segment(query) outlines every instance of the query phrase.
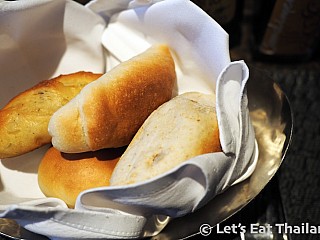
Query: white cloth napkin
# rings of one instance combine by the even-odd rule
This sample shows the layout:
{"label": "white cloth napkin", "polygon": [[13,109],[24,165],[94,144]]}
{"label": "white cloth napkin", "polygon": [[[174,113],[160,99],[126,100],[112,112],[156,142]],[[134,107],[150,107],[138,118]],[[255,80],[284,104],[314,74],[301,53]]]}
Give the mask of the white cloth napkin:
{"label": "white cloth napkin", "polygon": [[[80,194],[77,200],[75,210],[66,209],[63,205],[49,199],[48,204],[33,202],[29,204],[13,204],[0,213],[0,217],[9,217],[15,219],[29,230],[46,235],[54,239],[78,239],[135,238],[147,236],[161,230],[171,217],[179,217],[194,211],[234,184],[247,178],[254,170],[258,154],[253,128],[250,122],[247,103],[246,87],[249,71],[244,61],[230,62],[228,46],[228,35],[216,22],[189,0],[138,1],[120,0],[116,1],[94,0],[84,7],[67,0],[51,1],[30,0],[13,3],[0,2],[0,30],[6,29],[5,40],[9,39],[14,51],[6,51],[0,45],[0,63],[5,60],[4,56],[11,58],[17,57],[22,63],[18,69],[34,80],[42,76],[47,76],[79,70],[98,71],[111,68],[117,64],[141,52],[154,43],[160,42],[168,44],[174,56],[178,78],[178,92],[197,91],[208,93],[216,93],[217,101],[217,113],[223,152],[201,155],[189,160],[167,173],[143,183],[122,187],[107,187],[91,189]],[[11,71],[0,70],[1,75],[10,77]],[[61,46],[60,52],[55,51],[55,38]],[[39,49],[32,44],[34,36],[38,39]],[[26,17],[33,15],[35,20],[27,23]],[[44,71],[43,75],[34,75],[34,70],[36,73]],[[28,54],[24,54],[23,48],[29,49]],[[101,42],[107,51],[102,51]],[[21,55],[12,55],[22,50]],[[48,64],[53,65],[45,71]],[[5,63],[8,67],[12,68],[11,64]],[[48,50],[48,43],[53,49]],[[17,81],[18,77],[10,79]],[[47,41],[45,45],[41,40]],[[11,98],[15,93],[10,93]]]}
{"label": "white cloth napkin", "polygon": [[0,1],[0,75],[2,79],[0,105],[1,108],[14,96],[38,82],[45,79],[62,74],[78,71],[83,71],[104,72],[103,48],[100,41],[101,35],[105,27],[105,23],[103,19],[88,9],[72,1],[58,0],[54,1],[50,0],[21,0],[16,2],[6,1]]}

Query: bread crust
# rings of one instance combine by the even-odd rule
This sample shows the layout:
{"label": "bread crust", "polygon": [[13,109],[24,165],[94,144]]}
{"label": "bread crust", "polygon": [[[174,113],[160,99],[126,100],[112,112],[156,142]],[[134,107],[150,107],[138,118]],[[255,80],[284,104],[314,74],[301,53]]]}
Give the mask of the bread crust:
{"label": "bread crust", "polygon": [[38,181],[41,191],[48,197],[54,197],[62,199],[70,208],[74,207],[76,199],[79,193],[87,189],[98,187],[108,186],[110,177],[116,164],[124,150],[124,148],[114,149],[104,149],[99,151],[76,154],[70,154],[62,153],[53,147],[51,147],[45,154],[40,163],[38,170]]}
{"label": "bread crust", "polygon": [[48,123],[53,113],[68,102],[79,93],[82,88],[89,83],[97,79],[102,74],[96,74],[89,72],[85,72],[81,71],[76,73],[61,75],[50,80],[44,80],[33,87],[21,93],[12,99],[4,108],[0,110],[0,158],[7,158],[17,156],[31,151],[45,144],[50,143],[51,137],[48,132]]}
{"label": "bread crust", "polygon": [[[52,144],[61,151],[66,152],[78,152],[93,151],[104,148],[121,147],[129,144],[134,135],[145,120],[157,107],[172,98],[174,89],[176,82],[176,76],[174,63],[168,47],[164,45],[155,45],[139,55],[127,61],[120,64],[101,77],[99,80],[92,83],[85,87],[75,99],[56,112],[53,116],[49,124],[49,131],[52,136]],[[75,129],[72,134],[66,134],[70,127],[69,123],[75,123],[72,129]],[[85,142],[81,141],[85,138]]]}
{"label": "bread crust", "polygon": [[215,95],[210,95],[194,92],[190,92],[179,95],[161,106],[149,116],[137,133],[125,152],[122,156],[113,172],[109,185],[125,185],[140,182],[157,176],[173,168],[183,162],[191,158],[202,154],[222,151],[219,138],[219,131],[215,108]]}

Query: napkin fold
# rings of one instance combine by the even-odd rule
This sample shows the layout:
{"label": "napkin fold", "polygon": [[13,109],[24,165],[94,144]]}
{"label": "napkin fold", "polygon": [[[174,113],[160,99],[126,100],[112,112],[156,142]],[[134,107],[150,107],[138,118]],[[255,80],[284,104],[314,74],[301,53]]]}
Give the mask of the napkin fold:
{"label": "napkin fold", "polygon": [[82,192],[79,196],[76,203],[76,209],[82,209],[104,211],[109,208],[115,208],[132,214],[145,216],[156,215],[163,215],[173,217],[180,217],[194,211],[208,202],[215,196],[234,184],[243,180],[250,176],[254,169],[258,155],[257,146],[255,142],[254,131],[250,121],[247,103],[248,103],[245,88],[246,83],[248,79],[248,69],[242,60],[231,63],[223,70],[218,78],[217,85],[217,116],[219,124],[221,143],[223,152],[205,154],[193,158],[181,164],[170,171],[155,178],[144,182],[126,186],[104,187],[92,189]]}
{"label": "napkin fold", "polygon": [[[88,70],[105,68],[110,69],[125,60],[143,51],[154,43],[165,43],[170,47],[175,61],[178,80],[178,93],[193,91],[216,94],[216,107],[223,152],[200,155],[183,163],[165,174],[139,184],[119,187],[105,187],[90,189],[81,193],[77,200],[75,210],[60,206],[44,205],[38,206],[15,204],[0,213],[0,217],[11,217],[30,230],[48,236],[53,239],[86,239],[91,238],[100,239],[135,238],[153,235],[162,230],[171,218],[183,216],[196,210],[232,185],[249,177],[255,168],[258,152],[253,128],[249,116],[246,84],[249,74],[249,70],[243,61],[230,62],[227,33],[209,16],[189,0],[135,1],[124,0],[114,1],[94,0],[84,7],[67,0],[51,1],[41,1],[33,0],[17,2],[13,5],[0,2],[0,19],[5,14],[14,22],[13,16],[29,15],[44,16],[43,9],[48,13],[53,10],[59,17],[60,27],[51,29],[52,34],[59,32],[67,44],[68,51],[57,55],[61,60],[55,64],[55,69],[45,74],[53,75],[60,71],[72,71],[84,67]],[[45,22],[32,21],[28,32],[24,31],[26,36],[32,40],[34,29],[46,29],[55,24],[55,18],[50,18]],[[22,21],[14,24],[16,33],[20,33]],[[0,63],[4,52],[0,46]],[[72,66],[76,58],[79,61],[77,67]],[[85,18],[84,29],[79,25]],[[8,36],[14,35],[9,27]],[[5,26],[0,20],[0,29]],[[86,58],[87,54],[95,56]],[[106,51],[101,50],[102,44]],[[89,28],[92,35],[88,34]],[[25,59],[30,59],[26,54]]]}

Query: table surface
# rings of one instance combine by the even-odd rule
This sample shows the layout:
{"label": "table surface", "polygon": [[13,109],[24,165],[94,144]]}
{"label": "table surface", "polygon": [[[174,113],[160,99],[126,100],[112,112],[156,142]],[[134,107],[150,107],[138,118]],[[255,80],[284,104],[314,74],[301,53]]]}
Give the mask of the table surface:
{"label": "table surface", "polygon": [[[268,68],[274,80],[280,84],[282,88],[286,93],[291,103],[294,119],[294,126],[292,143],[286,158],[277,174],[281,196],[284,204],[284,210],[287,221],[290,225],[299,225],[307,222],[314,225],[320,225],[320,126],[320,114],[319,110],[320,104],[320,61],[301,64],[260,64]],[[310,235],[302,236],[292,235],[292,239],[319,239],[320,236]],[[259,63],[254,64],[259,65]]]}

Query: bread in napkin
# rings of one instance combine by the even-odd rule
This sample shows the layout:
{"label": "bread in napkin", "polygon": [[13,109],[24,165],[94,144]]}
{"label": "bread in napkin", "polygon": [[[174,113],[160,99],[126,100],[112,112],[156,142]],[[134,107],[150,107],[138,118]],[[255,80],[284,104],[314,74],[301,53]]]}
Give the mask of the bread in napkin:
{"label": "bread in napkin", "polygon": [[154,45],[142,53],[120,64],[108,72],[96,81],[88,85],[81,91],[79,95],[55,113],[52,117],[49,124],[49,132],[52,137],[52,143],[54,147],[63,152],[67,152],[71,153],[78,152],[93,151],[104,148],[119,147],[128,145],[137,131],[149,115],[159,106],[172,98],[176,81],[175,65],[169,49],[166,45]]}
{"label": "bread in napkin", "polygon": [[221,151],[219,136],[219,132],[215,109],[215,95],[211,94],[204,94],[197,92],[187,92],[176,97],[161,106],[151,114],[139,130],[132,141],[129,145],[117,164],[110,179],[110,185],[124,185],[131,184],[146,180],[163,173],[171,169],[186,160],[202,154]]}
{"label": "bread in napkin", "polygon": [[54,112],[64,105],[77,95],[84,86],[100,77],[102,75],[89,72],[78,72],[70,74],[61,75],[53,79],[43,81],[13,98],[4,108],[0,110],[0,158],[5,158],[17,156],[31,151],[45,144],[50,143],[51,137],[48,132],[48,125],[50,118]]}
{"label": "bread in napkin", "polygon": [[110,149],[105,149],[93,152],[73,154],[62,153],[53,147],[50,147],[41,160],[38,170],[38,181],[41,191],[48,197],[54,197],[62,199],[70,208],[74,207],[76,199],[80,192],[84,191],[84,190],[97,187],[108,186],[110,177],[116,164],[124,150],[124,148]]}

